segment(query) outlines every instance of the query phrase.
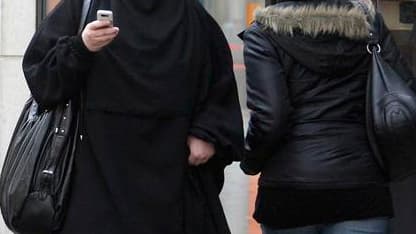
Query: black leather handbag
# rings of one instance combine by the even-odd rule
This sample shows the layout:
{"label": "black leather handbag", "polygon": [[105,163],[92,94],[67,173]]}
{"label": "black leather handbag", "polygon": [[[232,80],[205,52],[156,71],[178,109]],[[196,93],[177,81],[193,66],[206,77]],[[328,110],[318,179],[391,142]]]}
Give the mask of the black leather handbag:
{"label": "black leather handbag", "polygon": [[416,174],[416,93],[409,87],[407,83],[382,57],[382,53],[378,38],[378,34],[373,31],[367,50],[372,56],[372,66],[368,81],[367,90],[367,127],[370,143],[378,161],[381,167],[390,181],[395,181],[403,179],[411,175]]}
{"label": "black leather handbag", "polygon": [[[34,99],[30,98],[24,107],[13,134],[7,153],[0,179],[0,206],[3,217],[8,228],[16,233],[31,233],[42,234],[51,233],[60,228],[65,214],[68,199],[74,159],[79,141],[81,117],[82,111],[80,107],[81,100],[73,100],[58,106],[52,110],[41,110]],[[83,30],[92,0],[84,0],[79,31]]]}

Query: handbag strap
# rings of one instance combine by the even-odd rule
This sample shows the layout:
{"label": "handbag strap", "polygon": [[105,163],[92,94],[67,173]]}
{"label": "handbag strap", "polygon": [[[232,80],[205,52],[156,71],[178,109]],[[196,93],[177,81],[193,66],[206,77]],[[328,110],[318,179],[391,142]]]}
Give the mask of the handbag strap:
{"label": "handbag strap", "polygon": [[373,21],[371,25],[370,32],[367,45],[367,52],[370,54],[377,53],[381,53],[381,45],[380,35],[379,31],[380,31],[379,27],[376,21],[376,20]]}
{"label": "handbag strap", "polygon": [[[79,109],[77,119],[78,117],[78,130],[79,140],[81,141],[83,140],[84,130],[84,123],[83,125],[84,119],[84,88],[81,88],[79,99]],[[92,0],[84,0],[83,3],[81,15],[80,22],[78,30],[78,34],[81,34],[83,30],[86,25],[88,16],[92,5]]]}
{"label": "handbag strap", "polygon": [[356,7],[360,9],[364,12],[367,17],[367,21],[369,22],[370,26],[370,31],[367,45],[367,49],[368,53],[373,54],[373,52],[375,52],[380,53],[381,51],[380,41],[379,36],[377,23],[376,21],[370,12],[371,11],[367,5],[365,4],[360,0],[350,0],[351,3]]}

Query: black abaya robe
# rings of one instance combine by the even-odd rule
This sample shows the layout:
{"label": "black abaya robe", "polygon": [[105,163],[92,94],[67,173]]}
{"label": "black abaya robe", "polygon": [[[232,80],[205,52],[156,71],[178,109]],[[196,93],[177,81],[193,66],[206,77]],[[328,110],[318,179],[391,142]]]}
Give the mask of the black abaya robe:
{"label": "black abaya robe", "polygon": [[[122,16],[117,22],[118,9],[122,9],[121,5],[113,4],[116,25],[120,27],[120,37],[99,53],[91,53],[85,48],[80,37],[76,35],[81,9],[82,0],[64,0],[48,17],[33,38],[26,52],[23,63],[23,70],[33,96],[44,108],[49,108],[68,99],[77,97],[82,89],[85,94],[84,129],[85,134],[76,159],[68,210],[62,229],[55,232],[62,234],[108,234],[129,233],[152,234],[225,234],[229,232],[218,196],[222,185],[224,167],[239,156],[243,141],[241,116],[232,66],[231,55],[224,37],[218,26],[199,4],[191,0],[181,1],[189,21],[183,19],[174,27],[180,32],[172,32],[167,36],[173,44],[153,45],[139,45],[140,49],[129,47],[130,42],[136,40],[145,43],[142,33],[122,34],[123,30],[134,30]],[[216,146],[216,155],[206,164],[199,167],[191,167],[186,163],[189,152],[186,141],[189,134],[210,142]],[[169,47],[184,43],[183,52]],[[94,4],[92,13],[99,8],[99,4]]]}

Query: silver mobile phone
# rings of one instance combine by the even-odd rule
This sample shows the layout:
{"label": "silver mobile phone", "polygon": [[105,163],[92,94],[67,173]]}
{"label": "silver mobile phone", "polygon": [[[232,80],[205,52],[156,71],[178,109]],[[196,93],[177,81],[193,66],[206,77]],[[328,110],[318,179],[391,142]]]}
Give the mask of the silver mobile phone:
{"label": "silver mobile phone", "polygon": [[112,26],[113,22],[113,12],[108,10],[98,10],[97,13],[97,20],[109,20],[111,23]]}

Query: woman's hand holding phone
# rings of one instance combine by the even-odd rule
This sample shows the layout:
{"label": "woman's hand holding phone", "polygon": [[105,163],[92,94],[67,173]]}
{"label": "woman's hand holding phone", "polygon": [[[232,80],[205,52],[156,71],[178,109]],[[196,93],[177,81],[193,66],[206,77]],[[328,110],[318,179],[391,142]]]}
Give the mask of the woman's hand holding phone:
{"label": "woman's hand holding phone", "polygon": [[89,23],[85,28],[82,33],[82,38],[83,42],[90,52],[98,52],[104,47],[111,43],[118,34],[119,30],[118,26],[114,28],[111,20],[96,20],[96,21]]}

